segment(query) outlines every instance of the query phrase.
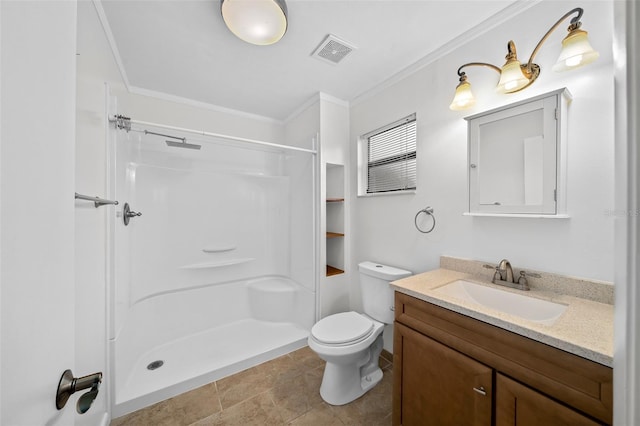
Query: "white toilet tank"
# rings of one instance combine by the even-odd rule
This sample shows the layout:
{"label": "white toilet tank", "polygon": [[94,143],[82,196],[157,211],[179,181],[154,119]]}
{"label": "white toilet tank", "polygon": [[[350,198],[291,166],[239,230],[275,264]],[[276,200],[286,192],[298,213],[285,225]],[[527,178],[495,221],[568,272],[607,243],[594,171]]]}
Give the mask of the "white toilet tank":
{"label": "white toilet tank", "polygon": [[364,313],[376,320],[388,324],[393,323],[394,317],[393,307],[394,305],[394,293],[389,283],[391,282],[411,275],[412,272],[368,261],[359,263],[361,290]]}

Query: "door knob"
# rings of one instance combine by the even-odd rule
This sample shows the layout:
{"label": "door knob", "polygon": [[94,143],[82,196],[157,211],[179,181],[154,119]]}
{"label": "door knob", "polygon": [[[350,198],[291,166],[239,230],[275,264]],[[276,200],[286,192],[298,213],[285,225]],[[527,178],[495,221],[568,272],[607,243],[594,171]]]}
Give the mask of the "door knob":
{"label": "door knob", "polygon": [[58,386],[56,394],[56,407],[59,411],[65,406],[70,396],[76,392],[90,388],[91,390],[81,397],[78,402],[77,411],[81,414],[85,413],[90,407],[93,401],[97,397],[98,389],[102,379],[102,373],[100,372],[77,378],[74,377],[71,370],[66,370],[61,377]]}

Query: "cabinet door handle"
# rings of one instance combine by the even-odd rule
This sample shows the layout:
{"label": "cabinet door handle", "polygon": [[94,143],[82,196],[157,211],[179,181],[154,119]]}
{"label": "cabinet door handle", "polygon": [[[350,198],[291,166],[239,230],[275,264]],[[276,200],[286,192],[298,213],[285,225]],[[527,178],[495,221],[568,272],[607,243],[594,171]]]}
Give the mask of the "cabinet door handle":
{"label": "cabinet door handle", "polygon": [[486,392],[483,386],[481,386],[478,388],[474,387],[473,390],[478,393],[484,396],[486,395]]}

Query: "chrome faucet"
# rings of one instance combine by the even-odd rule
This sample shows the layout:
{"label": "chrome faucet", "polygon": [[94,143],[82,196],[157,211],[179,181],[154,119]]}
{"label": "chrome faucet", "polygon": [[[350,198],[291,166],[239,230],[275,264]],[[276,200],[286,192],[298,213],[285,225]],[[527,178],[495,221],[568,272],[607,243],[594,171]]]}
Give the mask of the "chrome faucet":
{"label": "chrome faucet", "polygon": [[[483,265],[483,267],[496,270],[491,281],[495,284],[526,291],[530,290],[525,271],[521,271],[519,279],[516,280],[514,276],[512,267],[510,263],[507,259],[502,259],[497,266],[494,267],[490,265]],[[537,274],[528,274],[532,276],[541,277]]]}
{"label": "chrome faucet", "polygon": [[509,283],[514,283],[513,271],[510,262],[506,259],[502,259],[496,268],[496,274],[494,274],[494,280],[493,278],[494,283],[499,275],[499,280],[508,282]]}

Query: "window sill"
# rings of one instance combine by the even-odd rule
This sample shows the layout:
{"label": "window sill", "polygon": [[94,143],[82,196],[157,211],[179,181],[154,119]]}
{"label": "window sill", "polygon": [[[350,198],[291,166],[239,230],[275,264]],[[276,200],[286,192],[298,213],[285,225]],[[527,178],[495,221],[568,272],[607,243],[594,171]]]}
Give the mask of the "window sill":
{"label": "window sill", "polygon": [[372,193],[358,194],[357,198],[365,198],[383,196],[403,195],[414,194],[416,193],[416,190],[406,190],[402,191],[396,191],[386,192]]}

